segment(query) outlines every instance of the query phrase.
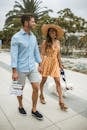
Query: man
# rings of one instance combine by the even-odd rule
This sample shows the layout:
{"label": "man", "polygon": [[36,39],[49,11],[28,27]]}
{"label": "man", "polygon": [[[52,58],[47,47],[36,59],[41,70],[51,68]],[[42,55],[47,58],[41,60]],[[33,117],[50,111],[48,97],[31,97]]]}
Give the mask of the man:
{"label": "man", "polygon": [[[35,25],[35,20],[33,15],[24,15],[21,17],[21,21],[23,28],[12,37],[11,44],[11,58],[12,74],[12,80],[18,81],[23,87],[24,89],[25,81],[26,76],[30,81],[32,86],[33,91],[32,94],[32,112],[31,110],[32,115],[39,119],[41,119],[43,118],[42,114],[39,113],[36,108],[38,96],[39,82],[39,76],[38,72],[36,68],[35,62],[39,63],[38,70],[41,71],[41,66],[40,68],[41,60],[41,59],[38,47],[36,38],[32,31],[31,30]],[[18,101],[19,105],[18,109],[21,114],[26,114],[26,112],[23,107],[22,98],[23,100],[23,95],[19,96],[17,96]]]}

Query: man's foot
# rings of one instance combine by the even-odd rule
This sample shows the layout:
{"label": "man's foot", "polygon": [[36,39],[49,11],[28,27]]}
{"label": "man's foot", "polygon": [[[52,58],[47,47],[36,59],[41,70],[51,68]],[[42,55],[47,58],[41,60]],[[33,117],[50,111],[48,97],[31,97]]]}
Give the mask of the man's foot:
{"label": "man's foot", "polygon": [[43,115],[38,112],[39,111],[33,112],[32,110],[32,116],[33,116],[39,120],[43,120]]}
{"label": "man's foot", "polygon": [[26,115],[27,114],[23,107],[22,108],[18,108],[20,114]]}

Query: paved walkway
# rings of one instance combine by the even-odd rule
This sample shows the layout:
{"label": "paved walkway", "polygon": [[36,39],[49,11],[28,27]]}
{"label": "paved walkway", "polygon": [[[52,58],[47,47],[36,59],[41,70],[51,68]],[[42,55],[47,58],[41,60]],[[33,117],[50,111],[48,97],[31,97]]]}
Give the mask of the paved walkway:
{"label": "paved walkway", "polygon": [[24,98],[23,103],[24,101],[24,106],[27,112],[27,116],[23,116],[18,113],[17,106],[17,101],[15,96],[11,96],[9,93],[9,87],[11,83],[11,70],[9,64],[10,66],[10,58],[9,53],[5,53],[4,52],[0,53],[0,97],[0,130],[87,130],[87,75],[82,74],[66,70],[67,75],[71,83],[71,81],[72,81],[74,85],[74,90],[68,93],[67,97],[64,99],[67,104],[68,104],[69,108],[67,112],[64,112],[60,110],[58,103],[58,97],[55,95],[49,92],[47,88],[45,88],[45,94],[47,102],[47,104],[45,105],[40,104],[39,99],[38,102],[38,110],[41,111],[44,116],[44,120],[43,121],[39,121],[32,117],[31,112],[31,96],[32,90],[30,85],[28,81],[26,81],[26,83],[24,91]]}

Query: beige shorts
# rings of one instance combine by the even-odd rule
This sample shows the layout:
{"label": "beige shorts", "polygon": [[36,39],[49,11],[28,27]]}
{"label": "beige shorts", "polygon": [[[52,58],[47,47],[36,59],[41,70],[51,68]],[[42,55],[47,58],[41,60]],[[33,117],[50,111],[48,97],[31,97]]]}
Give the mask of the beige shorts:
{"label": "beige shorts", "polygon": [[32,72],[18,72],[19,76],[18,82],[24,86],[25,84],[26,76],[30,82],[33,83],[38,82],[39,84],[40,80],[39,72],[35,69],[35,70],[30,71]]}

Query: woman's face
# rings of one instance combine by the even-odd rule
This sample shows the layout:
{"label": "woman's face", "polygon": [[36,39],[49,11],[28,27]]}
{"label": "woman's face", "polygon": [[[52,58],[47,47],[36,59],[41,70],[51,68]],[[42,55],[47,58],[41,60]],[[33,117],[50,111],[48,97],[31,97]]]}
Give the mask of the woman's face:
{"label": "woman's face", "polygon": [[55,29],[51,28],[47,31],[49,31],[49,35],[52,39],[56,39],[57,35],[57,31]]}

